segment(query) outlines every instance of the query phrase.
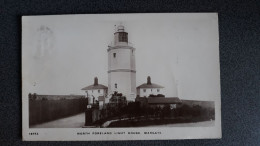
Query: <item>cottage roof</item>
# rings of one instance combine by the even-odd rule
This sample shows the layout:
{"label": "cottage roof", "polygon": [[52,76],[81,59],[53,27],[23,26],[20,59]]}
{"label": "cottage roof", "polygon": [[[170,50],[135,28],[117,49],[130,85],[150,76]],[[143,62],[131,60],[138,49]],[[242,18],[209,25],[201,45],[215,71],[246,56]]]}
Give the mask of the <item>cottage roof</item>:
{"label": "cottage roof", "polygon": [[142,84],[136,88],[165,88],[163,86],[156,84],[152,83],[152,84],[143,83],[145,84]]}
{"label": "cottage roof", "polygon": [[96,85],[91,85],[83,88],[80,90],[87,90],[100,89],[107,89],[108,87],[104,85],[100,84]]}
{"label": "cottage roof", "polygon": [[151,82],[151,78],[149,75],[147,78],[147,83],[142,84],[136,88],[165,88],[163,86],[156,84],[155,84]]}
{"label": "cottage roof", "polygon": [[98,84],[98,79],[96,76],[94,79],[94,84],[83,88],[80,90],[87,90],[100,89],[107,89],[108,87],[104,85],[100,84]]}
{"label": "cottage roof", "polygon": [[181,103],[181,100],[177,97],[165,97],[167,98],[163,97],[149,97],[148,100],[148,104],[174,104]]}

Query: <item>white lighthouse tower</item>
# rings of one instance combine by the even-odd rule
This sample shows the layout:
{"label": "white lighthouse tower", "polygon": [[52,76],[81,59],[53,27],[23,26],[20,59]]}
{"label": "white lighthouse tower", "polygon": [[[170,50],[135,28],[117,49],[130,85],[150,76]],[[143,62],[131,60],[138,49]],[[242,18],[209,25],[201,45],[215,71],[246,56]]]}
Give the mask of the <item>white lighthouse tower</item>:
{"label": "white lighthouse tower", "polygon": [[124,26],[120,25],[117,28],[116,32],[114,34],[114,41],[112,45],[107,47],[109,48],[107,49],[108,55],[108,94],[111,94],[115,92],[113,91],[118,91],[116,92],[121,93],[126,97],[128,101],[134,101],[136,96],[136,77],[135,56],[135,48],[133,48],[130,44],[129,46],[128,38],[128,34],[129,33],[125,32]]}

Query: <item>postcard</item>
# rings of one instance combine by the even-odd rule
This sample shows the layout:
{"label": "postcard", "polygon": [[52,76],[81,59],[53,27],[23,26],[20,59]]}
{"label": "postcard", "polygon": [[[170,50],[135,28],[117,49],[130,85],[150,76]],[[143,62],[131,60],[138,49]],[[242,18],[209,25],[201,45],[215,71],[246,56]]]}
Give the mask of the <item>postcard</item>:
{"label": "postcard", "polygon": [[94,14],[60,15],[22,16],[22,132],[24,141],[100,141],[123,140],[158,140],[181,139],[221,139],[221,102],[220,79],[218,13],[141,13],[139,14]]}

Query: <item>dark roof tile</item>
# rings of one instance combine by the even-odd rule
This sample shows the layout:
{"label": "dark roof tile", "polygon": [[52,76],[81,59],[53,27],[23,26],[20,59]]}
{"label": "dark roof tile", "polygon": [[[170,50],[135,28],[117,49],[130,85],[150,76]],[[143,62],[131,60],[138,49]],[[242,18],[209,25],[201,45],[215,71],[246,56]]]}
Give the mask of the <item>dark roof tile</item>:
{"label": "dark roof tile", "polygon": [[163,86],[156,84],[154,84],[154,83],[150,84],[145,83],[141,85],[136,88],[165,88]]}
{"label": "dark roof tile", "polygon": [[100,84],[96,85],[91,85],[83,88],[80,90],[86,90],[99,89],[107,89],[108,87],[104,85]]}

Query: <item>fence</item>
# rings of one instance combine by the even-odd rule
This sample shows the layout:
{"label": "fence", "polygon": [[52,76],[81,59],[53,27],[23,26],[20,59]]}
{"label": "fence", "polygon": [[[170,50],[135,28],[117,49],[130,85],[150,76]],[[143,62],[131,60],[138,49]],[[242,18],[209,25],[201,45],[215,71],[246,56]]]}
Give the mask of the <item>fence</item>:
{"label": "fence", "polygon": [[29,125],[31,126],[37,124],[54,120],[77,114],[85,111],[85,110],[87,106],[87,99],[83,99],[75,99],[55,100],[29,100]]}

